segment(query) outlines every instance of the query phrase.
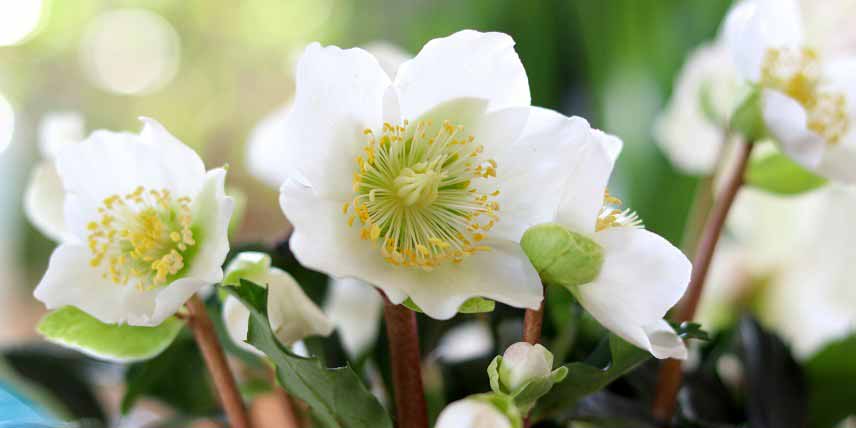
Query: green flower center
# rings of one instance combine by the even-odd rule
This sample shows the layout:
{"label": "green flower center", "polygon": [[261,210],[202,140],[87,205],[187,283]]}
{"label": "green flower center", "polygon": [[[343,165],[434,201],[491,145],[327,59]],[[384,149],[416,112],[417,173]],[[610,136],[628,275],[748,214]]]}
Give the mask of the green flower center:
{"label": "green flower center", "polygon": [[98,211],[101,218],[88,224],[88,245],[92,255],[90,265],[94,268],[104,268],[102,276],[116,284],[125,285],[133,281],[139,290],[148,290],[168,283],[168,278],[184,268],[188,250],[197,245],[191,228],[192,220],[189,197],[173,198],[168,190],[147,190],[141,186],[132,193],[107,197]]}
{"label": "green flower center", "polygon": [[462,126],[454,126],[446,122],[436,130],[427,122],[412,124],[406,121],[400,126],[384,124],[380,137],[370,130],[364,131],[368,139],[363,156],[356,158],[357,168],[353,179],[354,199],[342,208],[351,226],[358,219],[361,224],[360,235],[362,239],[380,243],[379,250],[383,258],[394,265],[413,267],[429,270],[447,261],[459,263],[474,252],[490,250],[488,246],[479,244],[499,219],[497,202],[493,200],[500,192],[491,187],[496,176],[496,161],[483,158],[483,147],[475,142],[473,137],[464,135]]}

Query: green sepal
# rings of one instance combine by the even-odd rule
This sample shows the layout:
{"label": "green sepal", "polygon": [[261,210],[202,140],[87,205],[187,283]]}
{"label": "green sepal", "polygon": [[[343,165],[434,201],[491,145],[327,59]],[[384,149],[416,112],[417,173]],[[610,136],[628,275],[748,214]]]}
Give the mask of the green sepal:
{"label": "green sepal", "polygon": [[731,130],[741,133],[750,143],[763,140],[767,134],[767,129],[763,118],[762,101],[762,89],[756,86],[743,100],[736,109],[731,119],[730,126]]}
{"label": "green sepal", "polygon": [[600,245],[587,237],[572,231],[558,224],[552,223],[544,223],[530,228],[525,232],[521,240],[521,246],[545,284],[572,287],[588,283],[594,280],[600,272],[604,259],[603,250]]}
{"label": "green sepal", "polygon": [[786,195],[792,195],[814,190],[825,185],[828,181],[824,178],[816,175],[798,164],[781,152],[751,159],[744,177],[747,184],[768,192]]}
{"label": "green sepal", "polygon": [[[487,313],[492,312],[495,308],[495,302],[492,300],[480,297],[474,297],[465,301],[458,309],[458,313],[466,314]],[[422,309],[412,301],[412,299],[408,297],[402,304],[403,305],[412,311],[422,313]]]}
{"label": "green sepal", "polygon": [[492,360],[487,369],[491,389],[494,393],[510,397],[523,414],[528,414],[538,399],[545,395],[552,389],[553,385],[564,380],[568,373],[568,369],[564,366],[552,371],[549,377],[533,379],[513,391],[510,391],[503,387],[500,378],[499,369],[503,360],[503,356],[499,355]]}
{"label": "green sepal", "polygon": [[37,327],[37,331],[49,341],[77,350],[83,353],[99,359],[118,362],[130,362],[150,359],[158,355],[170,345],[182,329],[184,323],[176,318],[169,318],[159,325],[154,327],[133,326],[103,323],[85,312],[73,306],[66,306],[43,316]]}
{"label": "green sepal", "polygon": [[263,277],[269,270],[271,266],[271,258],[268,254],[260,252],[242,252],[237,255],[228,265],[225,270],[225,275],[221,285],[228,286],[239,286],[241,279],[255,280],[256,278]]}
{"label": "green sepal", "polygon": [[326,368],[318,358],[305,358],[296,355],[278,341],[270,326],[267,314],[267,304],[268,290],[250,281],[242,279],[239,286],[224,288],[246,306],[250,312],[247,342],[264,353],[276,367],[277,380],[287,392],[308,404],[321,425],[326,428],[392,428],[393,424],[385,409],[364,385],[359,377],[349,365],[332,369]]}

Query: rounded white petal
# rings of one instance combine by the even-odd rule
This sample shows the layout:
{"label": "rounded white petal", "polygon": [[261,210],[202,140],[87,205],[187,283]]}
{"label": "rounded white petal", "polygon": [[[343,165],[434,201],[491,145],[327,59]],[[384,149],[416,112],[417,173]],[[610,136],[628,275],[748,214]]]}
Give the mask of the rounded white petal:
{"label": "rounded white petal", "polygon": [[756,81],[760,79],[762,60],[768,48],[776,48],[797,47],[803,42],[802,27],[799,6],[795,0],[745,0],[736,4],[727,15],[722,29],[724,40],[732,54],[734,62],[742,76],[751,81]]}
{"label": "rounded white petal", "polygon": [[144,119],[145,125],[140,135],[102,131],[96,131],[80,144],[69,145],[62,149],[56,160],[57,169],[66,192],[65,219],[69,233],[83,240],[86,236],[86,224],[97,217],[97,208],[107,196],[131,193],[140,185],[147,189],[168,190],[175,196],[192,196],[199,192],[205,178],[205,170],[202,161],[194,151],[171,136],[162,126],[150,119]]}
{"label": "rounded white petal", "polygon": [[669,323],[662,319],[654,323],[643,327],[643,329],[650,345],[649,351],[657,358],[661,359],[668,358],[683,360],[688,357],[688,350],[682,339],[677,335]]}
{"label": "rounded white petal", "polygon": [[343,50],[334,46],[322,47],[316,42],[307,47],[297,66],[296,79],[296,91],[292,110],[285,125],[286,157],[278,160],[283,163],[282,168],[294,169],[302,177],[309,182],[317,193],[345,199],[350,197],[355,160],[367,141],[363,131],[367,129],[379,129],[383,121],[384,96],[390,84],[390,79],[370,53],[358,48]]}
{"label": "rounded white petal", "polygon": [[278,339],[285,344],[290,345],[307,337],[316,335],[327,336],[333,331],[334,325],[305,293],[291,275],[277,268],[271,268],[265,279],[269,291],[268,300],[268,314],[271,326]]}
{"label": "rounded white petal", "polygon": [[394,78],[401,64],[411,59],[413,56],[397,45],[384,41],[374,41],[362,46],[365,50],[374,55],[382,69],[386,72],[390,79]]}
{"label": "rounded white petal", "polygon": [[467,398],[449,404],[439,415],[435,428],[512,428],[512,425],[508,418],[492,405],[472,398]]}
{"label": "rounded white petal", "polygon": [[41,161],[31,173],[24,198],[24,208],[29,221],[43,234],[55,242],[61,242],[67,236],[63,214],[63,207],[65,196],[60,179],[52,162],[48,161]]}
{"label": "rounded white petal", "polygon": [[83,140],[85,131],[84,122],[82,115],[76,112],[57,112],[46,114],[39,123],[39,148],[43,157],[52,161],[64,145],[71,143],[76,143]]}
{"label": "rounded white petal", "polygon": [[250,312],[236,297],[229,295],[223,303],[222,312],[223,323],[230,338],[234,344],[244,350],[260,356],[264,354],[246,341],[248,334]]}
{"label": "rounded white petal", "polygon": [[500,380],[507,391],[514,392],[527,383],[535,379],[542,379],[550,376],[553,368],[553,355],[546,348],[539,344],[533,345],[526,342],[519,342],[510,346],[504,353],[499,370]]}
{"label": "rounded white petal", "polygon": [[763,90],[763,112],[764,120],[769,131],[781,145],[783,151],[796,162],[808,169],[817,170],[826,149],[826,144],[821,137],[808,128],[807,112],[799,102],[778,91],[770,90]]}
{"label": "rounded white petal", "polygon": [[371,243],[360,239],[358,226],[349,227],[341,209],[344,202],[319,198],[311,189],[291,180],[283,186],[280,199],[283,210],[295,229],[290,241],[291,249],[301,264],[336,277],[355,277],[381,288],[393,303],[400,303],[408,296],[428,315],[437,319],[448,319],[455,315],[459,306],[472,297],[486,297],[516,307],[538,308],[543,292],[538,275],[518,245],[509,241],[484,242],[493,250],[474,254],[458,265],[447,263],[431,271],[426,271],[395,266],[385,261]]}
{"label": "rounded white petal", "polygon": [[467,361],[486,356],[492,353],[494,348],[493,336],[488,324],[482,321],[470,321],[456,326],[444,334],[440,340],[434,353],[436,357],[446,363],[452,364]]}
{"label": "rounded white petal", "polygon": [[[666,313],[682,296],[688,284],[692,267],[689,261],[680,250],[661,237],[646,230],[627,227],[613,227],[594,234],[593,239],[604,248],[604,261],[598,277],[591,283],[575,287],[574,292],[582,306],[606,328],[636,346],[648,350],[658,359],[672,356],[663,353],[667,342],[663,337],[663,330],[655,328]],[[649,336],[649,332],[657,333],[656,337]]]}
{"label": "rounded white petal", "polygon": [[271,187],[277,188],[283,184],[289,175],[290,166],[294,162],[288,158],[287,143],[285,135],[286,120],[291,109],[290,104],[278,109],[263,118],[253,130],[249,138],[247,156],[247,168],[255,177]]}
{"label": "rounded white petal", "polygon": [[576,159],[568,165],[569,173],[565,182],[556,216],[556,221],[574,231],[580,233],[594,233],[596,221],[599,211],[603,204],[604,195],[615,161],[615,157],[620,150],[621,142],[617,138],[590,128],[589,124],[582,118],[575,117],[571,119],[574,129],[573,140],[577,141],[579,148],[575,154]]}
{"label": "rounded white petal", "polygon": [[508,35],[500,33],[483,33],[471,30],[463,30],[447,37],[430,40],[414,58],[402,64],[395,78],[395,85],[400,93],[402,114],[406,118],[415,118],[437,105],[454,98],[480,98],[489,100],[488,110],[510,107],[528,106],[530,102],[529,85],[524,68],[514,48],[514,41]]}
{"label": "rounded white petal", "polygon": [[62,244],[52,254],[47,271],[34,292],[34,296],[45,304],[48,309],[55,309],[69,305],[77,307],[103,322],[144,326],[156,326],[175,313],[188,298],[205,286],[206,282],[194,279],[180,279],[166,286],[142,292],[135,287],[118,285],[102,277],[102,272],[91,267],[89,263],[90,255],[87,246],[72,244]]}
{"label": "rounded white petal", "polygon": [[193,227],[201,231],[195,256],[189,261],[190,267],[186,276],[206,281],[209,285],[222,281],[223,275],[222,265],[229,251],[228,229],[235,202],[225,194],[225,183],[226,171],[222,168],[217,168],[208,172],[199,193],[193,197],[191,207],[193,218]]}
{"label": "rounded white petal", "polygon": [[351,278],[336,279],[332,278],[329,283],[329,293],[324,306],[324,310],[339,331],[339,336],[346,351],[353,357],[359,356],[373,344],[379,331],[383,306],[383,302],[377,290],[365,282]]}

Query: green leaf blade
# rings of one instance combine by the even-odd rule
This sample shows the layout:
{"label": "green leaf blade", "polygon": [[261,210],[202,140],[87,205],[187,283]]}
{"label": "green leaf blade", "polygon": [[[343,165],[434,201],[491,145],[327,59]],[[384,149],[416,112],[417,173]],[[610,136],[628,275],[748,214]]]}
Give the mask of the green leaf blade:
{"label": "green leaf blade", "polygon": [[37,331],[49,341],[71,348],[98,359],[119,362],[130,362],[146,360],[157,356],[171,344],[183,327],[184,323],[172,317],[155,327],[147,327],[107,324],[102,322],[73,306],[67,306],[47,314],[38,324]]}
{"label": "green leaf blade", "polygon": [[826,184],[827,180],[807,170],[789,158],[784,154],[780,152],[756,159],[752,159],[745,175],[745,180],[747,184],[768,192],[784,195],[793,195],[814,190]]}

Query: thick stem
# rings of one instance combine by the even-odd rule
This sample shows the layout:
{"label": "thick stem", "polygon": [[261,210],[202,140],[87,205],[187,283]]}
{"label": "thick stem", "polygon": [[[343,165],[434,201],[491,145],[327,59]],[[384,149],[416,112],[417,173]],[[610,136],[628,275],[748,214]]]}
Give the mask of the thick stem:
{"label": "thick stem", "polygon": [[[743,182],[744,173],[752,150],[754,146],[753,142],[739,142],[737,163],[726,179],[725,185],[721,195],[717,198],[712,211],[706,222],[694,254],[693,271],[687,292],[674,316],[675,321],[680,322],[689,321],[693,319],[704,288],[705,281],[715,250],[729,211]],[[681,362],[676,360],[665,361],[661,368],[655,397],[653,402],[652,413],[659,420],[665,423],[669,421],[674,413],[677,395],[682,379]]]}
{"label": "thick stem", "polygon": [[404,428],[428,428],[427,404],[425,399],[420,360],[420,355],[417,322],[415,313],[402,305],[394,305],[384,295],[384,314],[389,345],[395,396],[397,413],[398,426]]}
{"label": "thick stem", "polygon": [[195,294],[186,304],[190,317],[188,324],[194,335],[196,341],[211,375],[221,402],[228,419],[231,428],[247,428],[251,427],[246,409],[232,373],[227,363],[225,355],[216,334],[211,320],[208,315],[203,301]]}
{"label": "thick stem", "polygon": [[523,335],[523,341],[527,342],[533,345],[540,342],[543,322],[544,310],[544,303],[543,300],[537,310],[529,309],[526,310],[524,318]]}

